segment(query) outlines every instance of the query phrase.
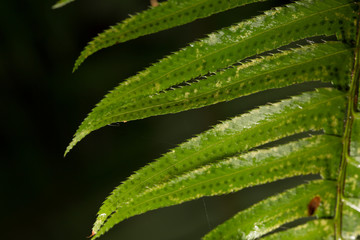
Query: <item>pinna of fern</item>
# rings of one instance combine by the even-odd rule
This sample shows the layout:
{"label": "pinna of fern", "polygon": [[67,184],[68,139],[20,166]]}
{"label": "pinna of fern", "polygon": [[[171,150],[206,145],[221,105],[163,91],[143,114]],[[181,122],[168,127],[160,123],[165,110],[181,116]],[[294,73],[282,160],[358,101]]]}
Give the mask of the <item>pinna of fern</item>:
{"label": "pinna of fern", "polygon": [[[89,133],[111,123],[127,121],[203,107],[269,89],[278,88],[311,81],[320,81],[330,83],[332,87],[322,88],[254,109],[247,113],[226,121],[180,145],[135,173],[112,192],[101,207],[93,229],[93,239],[101,236],[116,224],[130,217],[152,210],[203,197],[229,193],[248,187],[298,175],[320,174],[323,179],[304,184],[264,200],[239,213],[207,234],[203,239],[254,239],[264,236],[264,239],[341,239],[354,239],[360,235],[360,117],[357,96],[359,88],[359,35],[356,35],[358,24],[358,2],[349,0],[301,0],[270,10],[259,16],[220,30],[163,59],[141,72],[123,82],[111,92],[97,105],[80,126],[65,153]],[[141,36],[186,23],[222,11],[256,1],[221,1],[205,0],[187,1],[169,0],[130,18],[99,35],[84,50],[75,64],[75,69],[90,55],[103,48]],[[300,226],[276,233],[271,232],[284,224],[313,214],[318,220],[312,219]],[[273,51],[271,55],[264,53],[304,39],[334,39],[334,41],[322,41],[304,46],[294,46],[283,51]],[[261,146],[300,133],[308,133],[306,137],[268,148]],[[317,206],[309,212],[309,204],[314,198],[319,200]],[[180,88],[176,85],[190,83]],[[200,81],[191,81],[201,76]],[[242,61],[251,57],[250,61]]]}
{"label": "pinna of fern", "polygon": [[[337,34],[339,38],[354,39],[355,25],[354,15],[348,15],[348,11],[352,11],[354,5],[340,1],[301,1],[285,7],[266,12],[265,14],[211,34],[207,38],[194,43],[188,47],[162,60],[145,70],[123,82],[103,99],[84,121],[77,131],[73,140],[68,147],[66,153],[78,142],[90,132],[114,122],[120,122],[143,118],[152,115],[156,115],[160,113],[152,113],[152,109],[143,104],[157,106],[160,97],[166,97],[171,91],[162,92],[177,84],[199,76],[225,68],[243,59],[265,51],[271,50],[304,38],[320,35],[330,35]],[[225,90],[218,94],[214,93],[203,97],[202,87],[193,87],[197,90],[185,92],[183,98],[191,94],[200,95],[203,102],[202,106],[219,102],[218,98],[228,94]],[[286,76],[289,81],[295,76],[306,73],[312,77],[312,73],[320,69],[311,68],[297,71]],[[250,84],[247,94],[266,89],[255,89],[263,86],[262,82],[257,81]],[[162,107],[164,114],[178,111],[174,107]],[[284,75],[275,75],[270,68],[266,77],[284,77]],[[213,85],[218,89],[227,82],[219,81]],[[234,82],[242,77],[238,73],[230,79]],[[303,78],[308,81],[321,79],[328,80],[325,78],[314,77],[313,79]],[[153,100],[153,96],[158,93],[165,96],[160,96]],[[284,85],[294,84],[285,80]],[[337,69],[332,66],[329,71]],[[206,85],[208,81],[198,84]],[[243,88],[239,82],[238,88]],[[239,93],[236,97],[241,97]],[[320,16],[323,20],[319,21]],[[293,65],[294,69],[298,67]],[[332,74],[336,76],[337,72]],[[262,64],[261,68],[266,65]],[[213,79],[217,79],[216,75]]]}

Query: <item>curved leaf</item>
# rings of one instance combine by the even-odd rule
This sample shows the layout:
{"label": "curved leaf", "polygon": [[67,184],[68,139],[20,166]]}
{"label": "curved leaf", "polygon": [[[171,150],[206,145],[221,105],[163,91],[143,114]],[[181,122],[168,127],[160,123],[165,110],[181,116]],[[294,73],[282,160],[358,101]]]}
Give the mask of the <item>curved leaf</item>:
{"label": "curved leaf", "polygon": [[238,239],[245,239],[250,240],[255,239],[277,228],[283,224],[307,216],[307,206],[312,199],[316,196],[320,196],[321,200],[321,204],[314,214],[318,217],[330,217],[334,214],[336,190],[336,182],[332,181],[315,181],[308,184],[300,186],[265,200],[239,213],[232,218],[216,228],[204,237],[204,239],[227,239],[231,240]]}
{"label": "curved leaf", "polygon": [[221,72],[197,83],[153,96],[129,99],[127,104],[122,101],[115,100],[113,103],[100,108],[95,108],[79,128],[74,139],[75,142],[81,138],[77,137],[84,132],[90,132],[112,123],[141,119],[146,117],[178,112],[201,107],[220,102],[227,101],[256,92],[272,88],[276,88],[288,86],[295,83],[318,80],[329,81],[336,85],[345,87],[349,83],[353,57],[353,50],[344,44],[336,42],[309,46],[256,60]]}
{"label": "curved leaf", "polygon": [[[152,66],[123,82],[105,97],[93,110],[80,126],[65,153],[90,132],[111,123],[126,121],[202,107],[268,89],[277,88],[314,80],[329,82],[343,90],[323,89],[308,93],[267,106],[263,106],[239,117],[223,122],[212,129],[189,140],[137,172],[112,192],[101,208],[93,228],[93,235],[96,239],[116,224],[130,217],[152,210],[203,197],[229,193],[248,187],[302,174],[320,173],[325,180],[311,182],[265,200],[238,214],[208,234],[204,239],[256,239],[270,233],[264,239],[295,239],[301,235],[301,239],[329,239],[334,236],[338,239],[357,239],[360,235],[360,119],[358,102],[359,74],[359,47],[360,41],[358,25],[359,0],[299,0],[294,3],[269,11],[262,15],[227,28],[222,29],[161,60]],[[101,49],[125,41],[173,27],[235,7],[264,0],[169,0],[133,16],[103,32],[86,46],[75,63],[74,70],[90,55]],[[319,44],[279,53],[275,49],[308,37],[318,38],[335,35],[341,41]],[[309,207],[314,198],[321,206],[314,206],[315,216],[329,219],[312,221],[287,231],[270,234],[285,223],[311,215]],[[316,131],[317,135],[266,149],[267,144],[294,134]],[[75,0],[59,0],[52,8],[57,8]],[[259,59],[258,54],[266,55],[269,50],[277,54]],[[253,60],[248,62],[250,56]]]}
{"label": "curved leaf", "polygon": [[304,239],[309,240],[334,240],[334,221],[326,219],[316,220],[310,221],[305,224],[287,230],[272,234],[268,236],[261,238],[261,240],[304,240]]}
{"label": "curved leaf", "polygon": [[104,203],[99,212],[100,217],[103,213],[108,217],[114,211],[133,198],[146,190],[175,176],[208,163],[216,161],[235,154],[247,151],[253,148],[272,141],[297,133],[310,130],[319,130],[324,129],[326,133],[335,134],[342,134],[342,120],[344,116],[344,110],[345,102],[344,94],[334,89],[320,89],[316,92],[306,93],[296,97],[268,106],[263,106],[248,113],[225,122],[216,126],[212,129],[182,144],[153,163],[145,167],[132,176],[112,193]]}
{"label": "curved leaf", "polygon": [[[282,8],[267,12],[266,14],[212,34],[208,38],[193,44],[183,50],[168,57],[151,67],[122,83],[104,98],[84,121],[77,131],[65,154],[78,142],[90,132],[99,128],[110,122],[125,121],[135,118],[127,115],[128,119],[111,117],[121,111],[126,111],[126,105],[130,102],[152,95],[184,81],[188,81],[192,78],[225,68],[234,63],[245,58],[261,52],[273,49],[303,38],[322,34],[329,35],[336,33],[346,35],[346,38],[353,38],[353,30],[355,26],[352,13],[353,3],[338,0],[320,1],[303,0]],[[98,122],[104,119],[98,115],[97,111],[101,111],[106,119],[102,124]],[[117,107],[125,108],[119,110]]]}
{"label": "curved leaf", "polygon": [[157,32],[191,22],[197,19],[206,17],[216,13],[240,6],[255,2],[265,1],[263,0],[167,0],[169,1],[159,3],[158,7],[152,7],[149,9],[131,17],[105,31],[92,40],[85,48],[75,63],[74,72],[86,58],[101,49],[145,35]]}
{"label": "curved leaf", "polygon": [[[109,229],[115,224],[127,218],[144,212],[162,207],[169,206],[177,204],[204,196],[209,196],[223,194],[239,190],[248,187],[298,175],[322,173],[324,176],[336,178],[336,168],[332,167],[339,165],[339,161],[341,154],[341,143],[339,137],[322,136],[319,136],[268,149],[256,151],[237,156],[209,165],[196,169],[162,184],[147,188],[145,192],[133,197],[129,202],[123,203],[121,207],[117,209],[113,209],[114,213],[109,217],[98,233],[100,235]],[[96,228],[93,232],[97,232]]]}
{"label": "curved leaf", "polygon": [[103,99],[98,105],[98,107],[109,104],[116,99],[128,99],[137,96],[151,95],[175,85],[199,76],[225,68],[248,57],[283,46],[297,40],[303,39],[307,37],[323,35],[331,35],[335,34],[342,35],[347,39],[354,39],[354,33],[356,12],[353,11],[354,4],[347,0],[343,1],[338,0],[322,1],[303,0],[294,3],[287,6],[266,12],[265,14],[211,34],[210,33],[209,37],[193,43],[189,46],[161,60],[157,63],[145,70],[123,82]]}

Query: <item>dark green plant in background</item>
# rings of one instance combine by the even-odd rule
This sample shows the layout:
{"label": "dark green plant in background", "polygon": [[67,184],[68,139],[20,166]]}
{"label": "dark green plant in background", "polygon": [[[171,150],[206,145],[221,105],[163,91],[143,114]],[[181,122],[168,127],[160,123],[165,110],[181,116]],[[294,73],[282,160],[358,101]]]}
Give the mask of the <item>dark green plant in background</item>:
{"label": "dark green plant in background", "polygon": [[[192,109],[230,100],[257,92],[306,82],[319,81],[327,83],[314,91],[303,93],[270,105],[262,106],[247,113],[224,122],[184,143],[138,171],[114,190],[101,207],[93,229],[93,238],[99,237],[116,224],[130,217],[152,210],[203,197],[229,193],[248,187],[294,176],[309,174],[320,174],[323,179],[313,181],[264,200],[239,213],[207,234],[203,239],[255,239],[266,235],[262,239],[356,239],[360,234],[360,117],[358,100],[359,80],[359,68],[358,2],[346,0],[301,0],[269,11],[256,17],[220,30],[159,61],[143,71],[121,83],[98,104],[80,126],[65,153],[89,133],[106,125]],[[258,1],[257,0],[168,0],[139,14],[135,15],[100,34],[85,48],[76,62],[74,70],[90,55],[101,49],[145,35],[187,23],[212,14]],[[309,216],[316,216],[304,224],[279,232],[271,233],[283,224]],[[62,0],[55,7],[61,6],[71,1]]]}

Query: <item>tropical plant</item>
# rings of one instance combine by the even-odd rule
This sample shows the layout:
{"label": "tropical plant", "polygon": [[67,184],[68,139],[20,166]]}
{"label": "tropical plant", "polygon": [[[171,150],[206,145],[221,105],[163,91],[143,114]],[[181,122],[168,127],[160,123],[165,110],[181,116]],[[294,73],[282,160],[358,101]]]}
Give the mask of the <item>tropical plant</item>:
{"label": "tropical plant", "polygon": [[[101,236],[116,224],[130,217],[152,210],[203,197],[229,193],[248,187],[298,175],[320,174],[322,179],[309,182],[262,201],[239,213],[207,234],[203,239],[255,239],[263,236],[267,239],[355,239],[360,235],[360,118],[358,98],[359,82],[359,56],[360,38],[358,34],[358,2],[351,0],[300,0],[265,12],[261,15],[220,30],[159,61],[143,71],[121,83],[98,104],[83,122],[77,131],[65,154],[78,142],[91,132],[109,124],[188,110],[230,100],[261,91],[307,82],[318,81],[328,83],[313,91],[303,93],[273,104],[266,105],[224,122],[180,145],[135,173],[112,192],[100,209],[93,230],[93,239]],[[169,0],[131,17],[100,34],[88,44],[75,63],[74,71],[90,55],[101,49],[145,35],[190,22],[212,14],[261,0]],[[278,232],[271,232],[284,224],[308,216],[315,216],[299,226]],[[71,1],[61,0],[57,7]],[[287,139],[285,143],[276,140]]]}

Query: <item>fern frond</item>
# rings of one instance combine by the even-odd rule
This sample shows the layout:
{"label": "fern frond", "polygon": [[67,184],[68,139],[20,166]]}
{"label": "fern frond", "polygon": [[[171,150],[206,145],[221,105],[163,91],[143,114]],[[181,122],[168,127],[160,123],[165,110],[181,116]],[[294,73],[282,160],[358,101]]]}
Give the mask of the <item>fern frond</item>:
{"label": "fern frond", "polygon": [[260,239],[265,240],[305,240],[303,239],[310,240],[318,240],[320,239],[325,240],[329,240],[333,239],[334,233],[334,221],[326,219],[320,219],[318,220],[313,220],[299,226],[281,232],[275,233],[264,237]]}
{"label": "fern frond", "polygon": [[[333,89],[320,89],[316,92],[305,93],[299,96],[268,106],[263,106],[249,113],[225,122],[216,126],[212,129],[182,144],[153,163],[145,167],[132,176],[112,193],[104,203],[99,212],[99,216],[103,217],[104,215],[108,218],[112,213],[125,204],[140,195],[146,190],[171,179],[173,177],[199,167],[208,163],[215,162],[228,156],[247,151],[253,148],[289,135],[305,131],[314,130],[323,130],[327,133],[337,135],[341,135],[342,131],[342,120],[344,116],[344,109],[338,107],[345,105],[345,97],[343,93]],[[331,177],[330,171],[324,176]]]}
{"label": "fern frond", "polygon": [[232,68],[224,71],[188,86],[152,96],[129,99],[127,103],[116,98],[113,103],[99,109],[95,109],[82,124],[77,131],[74,141],[80,141],[78,136],[85,132],[91,132],[99,128],[115,122],[120,122],[134,120],[159,115],[178,112],[201,107],[213,104],[220,102],[227,101],[246,95],[268,89],[288,86],[297,83],[320,80],[331,82],[336,85],[345,87],[349,85],[353,51],[347,45],[340,43],[330,43],[309,46],[292,51],[288,51],[261,59],[256,59],[249,63]]}
{"label": "fern frond", "polygon": [[[293,3],[267,11],[259,16],[220,30],[176,52],[126,80],[103,98],[82,123],[66,150],[65,155],[82,139],[91,132],[114,122],[123,122],[198,108],[230,100],[261,91],[312,81],[327,82],[338,88],[322,88],[254,109],[247,113],[226,121],[178,146],[155,161],[137,171],[112,192],[100,208],[91,236],[96,239],[122,220],[159,208],[169,206],[204,197],[230,193],[245,188],[303,174],[320,174],[323,180],[313,181],[264,200],[239,213],[206,235],[204,239],[257,239],[263,236],[267,239],[356,239],[360,234],[360,128],[359,85],[360,67],[359,0],[298,0]],[[180,25],[236,7],[265,0],[168,0],[123,21],[100,34],[86,46],[75,63],[74,70],[89,56],[101,49],[142,36]],[[271,233],[282,225],[311,215],[310,210],[312,200],[318,201],[314,210],[316,217],[325,219],[311,221],[289,230]],[[278,140],[307,133],[307,137],[280,145]],[[336,39],[337,41],[314,44],[308,39]],[[52,8],[60,7],[74,0],[59,0]],[[292,47],[302,40],[308,40],[307,46]]]}
{"label": "fern frond", "polygon": [[67,4],[72,2],[76,0],[58,0],[60,1],[56,1],[58,2],[52,6],[52,9],[54,9],[62,7]]}
{"label": "fern frond", "polygon": [[334,215],[336,188],[336,181],[325,181],[321,180],[309,183],[290,190],[265,200],[239,213],[232,218],[216,228],[204,237],[204,239],[222,239],[226,240],[241,239],[253,240],[277,228],[285,223],[307,216],[307,206],[312,199],[316,196],[318,196],[322,199],[320,207],[315,212],[316,216],[321,217],[330,217]]}
{"label": "fern frond", "polygon": [[[279,9],[270,11],[263,15],[210,35],[207,39],[197,42],[182,50],[162,60],[158,63],[135,76],[122,83],[112,92],[107,95],[84,121],[77,131],[65,154],[78,142],[90,132],[110,123],[131,120],[146,117],[152,115],[138,116],[126,108],[128,103],[137,101],[143,97],[148,97],[172,86],[210,72],[225,68],[234,63],[245,58],[261,52],[273,49],[303,38],[322,34],[327,35],[335,34],[344,35],[352,39],[352,35],[355,24],[353,16],[348,14],[352,11],[353,3],[333,0],[325,1],[317,1],[303,0]],[[126,116],[112,117],[120,112],[131,112]],[[175,111],[167,111],[161,105],[161,114]],[[141,106],[132,106],[132,108],[141,108]],[[149,102],[157,104],[148,98]],[[221,81],[220,85],[227,85]],[[232,90],[236,96],[237,91]],[[189,94],[185,92],[184,97]],[[224,91],[222,95],[227,95]],[[151,112],[146,107],[146,111]]]}
{"label": "fern frond", "polygon": [[142,36],[157,32],[191,22],[197,19],[202,18],[233,8],[255,2],[265,1],[263,0],[167,0],[169,1],[159,3],[158,7],[152,7],[147,10],[133,16],[114,26],[100,34],[89,43],[82,52],[76,61],[74,67],[74,72],[86,58],[101,49]]}

